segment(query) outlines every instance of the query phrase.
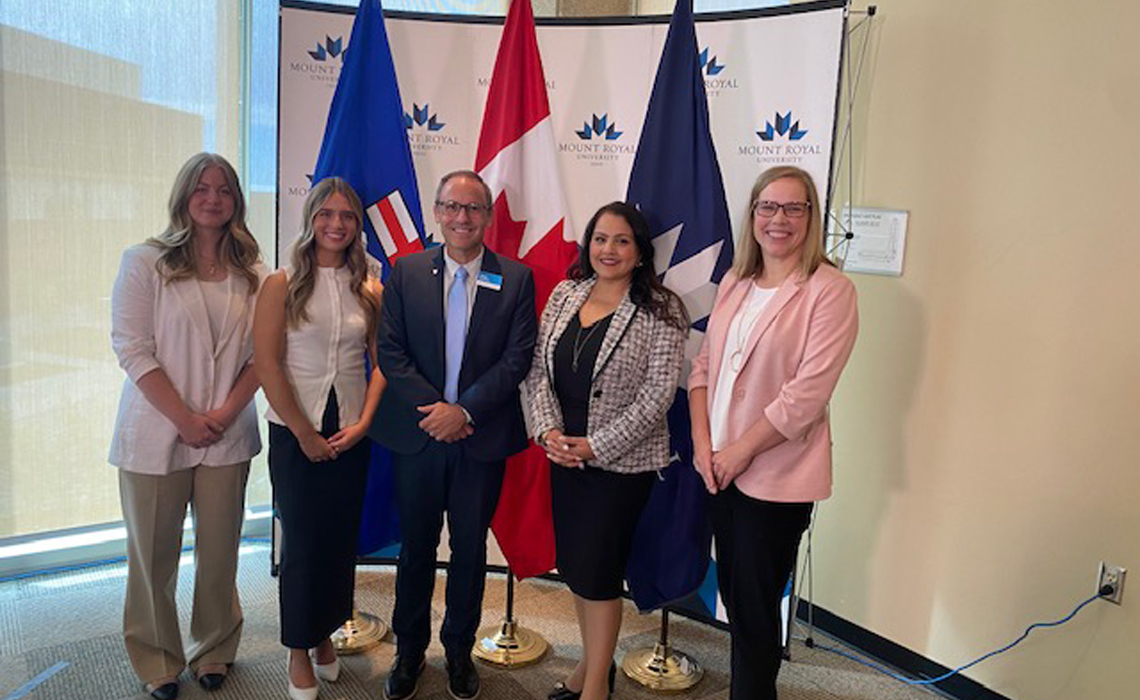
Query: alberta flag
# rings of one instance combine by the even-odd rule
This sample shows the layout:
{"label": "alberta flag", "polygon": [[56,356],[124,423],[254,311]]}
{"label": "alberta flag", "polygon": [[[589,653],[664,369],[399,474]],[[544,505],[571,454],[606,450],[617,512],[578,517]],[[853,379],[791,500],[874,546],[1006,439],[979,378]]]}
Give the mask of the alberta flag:
{"label": "alberta flag", "polygon": [[357,12],[332,103],[313,179],[314,184],[329,176],[339,176],[348,181],[360,196],[366,215],[364,224],[369,254],[380,261],[386,276],[396,258],[424,249],[424,224],[412,158],[407,138],[404,113],[383,18],[380,0],[362,0]]}
{"label": "alberta flag", "polygon": [[[656,269],[666,285],[683,299],[694,323],[686,350],[686,364],[699,348],[716,293],[716,286],[732,262],[732,235],[723,182],[711,136],[706,95],[700,67],[691,0],[677,0],[653,88],[628,187],[627,200],[638,206],[648,219],[654,239]],[[654,488],[635,535],[632,554],[626,571],[631,594],[640,610],[649,610],[680,600],[701,588],[709,571],[711,531],[706,514],[704,485],[693,467],[687,392],[682,386],[668,415],[673,459]]]}
{"label": "alberta flag", "polygon": [[[398,257],[424,249],[424,228],[419,194],[405,126],[405,118],[379,0],[361,0],[330,110],[313,180],[314,184],[329,176],[340,176],[350,183],[360,197],[366,214],[363,224],[369,254],[380,262],[384,278]],[[398,541],[398,527],[392,490],[391,454],[373,442],[365,503],[357,551],[364,556]]]}

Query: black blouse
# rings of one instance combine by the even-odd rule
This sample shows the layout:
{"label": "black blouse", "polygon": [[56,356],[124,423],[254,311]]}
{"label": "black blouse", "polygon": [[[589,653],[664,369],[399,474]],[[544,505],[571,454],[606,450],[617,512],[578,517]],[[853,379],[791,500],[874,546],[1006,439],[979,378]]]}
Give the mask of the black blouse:
{"label": "black blouse", "polygon": [[563,434],[578,437],[587,436],[588,420],[588,410],[593,371],[597,356],[613,315],[612,313],[588,327],[582,328],[578,314],[574,316],[555,346],[553,387],[559,401],[563,419]]}

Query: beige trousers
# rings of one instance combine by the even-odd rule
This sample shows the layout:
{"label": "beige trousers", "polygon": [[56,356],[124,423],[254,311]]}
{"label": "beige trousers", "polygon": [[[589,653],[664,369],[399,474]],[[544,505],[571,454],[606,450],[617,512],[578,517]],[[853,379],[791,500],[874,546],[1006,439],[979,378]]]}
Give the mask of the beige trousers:
{"label": "beige trousers", "polygon": [[[120,495],[128,539],[128,573],[123,623],[125,645],[136,674],[145,683],[179,675],[187,663],[193,671],[203,665],[233,663],[240,638],[243,621],[236,583],[238,549],[244,510],[244,495],[250,462],[224,466],[201,466],[164,475],[147,475],[120,470]],[[191,507],[195,532],[195,577],[189,646],[184,653],[175,598],[184,519],[188,503]]]}

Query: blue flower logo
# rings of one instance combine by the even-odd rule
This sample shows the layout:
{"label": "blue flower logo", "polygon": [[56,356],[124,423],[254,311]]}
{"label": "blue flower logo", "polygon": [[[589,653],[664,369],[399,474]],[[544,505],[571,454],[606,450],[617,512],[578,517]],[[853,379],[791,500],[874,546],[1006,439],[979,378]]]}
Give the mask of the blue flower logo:
{"label": "blue flower logo", "polygon": [[422,127],[426,127],[428,131],[438,131],[444,128],[446,124],[438,121],[436,114],[430,114],[428,102],[421,107],[413,102],[413,113],[409,114],[405,111],[405,125],[408,130],[412,129],[414,125],[418,125]]}
{"label": "blue flower logo", "polygon": [[792,113],[790,110],[785,116],[776,111],[775,120],[775,125],[773,126],[772,122],[766,122],[765,130],[756,132],[759,137],[762,141],[773,141],[777,135],[781,136],[785,136],[792,141],[797,141],[803,138],[809,132],[806,130],[801,130],[799,121],[792,122]]}
{"label": "blue flower logo", "polygon": [[326,37],[324,45],[317,43],[315,51],[307,51],[314,60],[322,62],[330,58],[336,58],[342,54],[343,37],[339,37],[335,41],[326,35]]}
{"label": "blue flower logo", "polygon": [[607,141],[617,140],[624,132],[616,131],[616,122],[612,123],[608,122],[608,114],[604,114],[600,117],[594,113],[592,116],[592,122],[585,122],[582,130],[575,132],[580,139],[585,140],[591,140],[594,135],[603,136]]}

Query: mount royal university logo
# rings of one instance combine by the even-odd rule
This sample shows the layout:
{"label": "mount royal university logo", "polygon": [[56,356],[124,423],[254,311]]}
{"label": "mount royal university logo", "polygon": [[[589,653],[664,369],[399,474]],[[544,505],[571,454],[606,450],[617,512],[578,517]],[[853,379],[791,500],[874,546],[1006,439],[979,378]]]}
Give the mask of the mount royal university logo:
{"label": "mount royal university logo", "polygon": [[421,106],[413,102],[411,113],[405,112],[405,126],[408,132],[408,139],[413,155],[417,155],[441,151],[445,148],[455,147],[461,145],[458,137],[444,132],[446,126],[437,113],[432,112],[428,103]]}
{"label": "mount royal university logo", "polygon": [[347,50],[344,46],[343,36],[334,39],[326,35],[323,41],[315,41],[297,53],[298,59],[289,61],[287,68],[290,72],[307,76],[311,81],[327,84],[330,89],[334,88],[339,77],[345,54]]}
{"label": "mount royal university logo", "polygon": [[735,90],[738,86],[738,80],[724,73],[727,64],[718,62],[718,57],[712,54],[711,47],[706,46],[698,56],[706,91],[707,97],[715,97],[725,90]]}
{"label": "mount royal university logo", "polygon": [[807,157],[819,156],[823,153],[819,143],[808,138],[809,130],[801,126],[801,120],[793,117],[793,113],[790,109],[787,113],[775,112],[774,120],[766,120],[763,127],[754,133],[759,143],[752,141],[738,146],[738,156],[754,157],[758,163],[767,166],[786,164],[800,164]]}
{"label": "mount royal university logo", "polygon": [[560,142],[558,148],[560,153],[573,153],[578,160],[587,161],[594,165],[617,161],[620,156],[632,156],[636,151],[636,145],[621,142],[624,132],[618,129],[617,120],[611,121],[607,112],[600,115],[593,113],[590,120],[584,120],[582,129],[573,131],[576,139],[566,142]]}

